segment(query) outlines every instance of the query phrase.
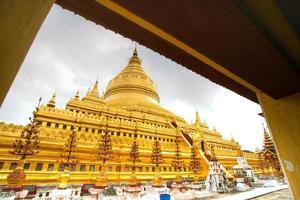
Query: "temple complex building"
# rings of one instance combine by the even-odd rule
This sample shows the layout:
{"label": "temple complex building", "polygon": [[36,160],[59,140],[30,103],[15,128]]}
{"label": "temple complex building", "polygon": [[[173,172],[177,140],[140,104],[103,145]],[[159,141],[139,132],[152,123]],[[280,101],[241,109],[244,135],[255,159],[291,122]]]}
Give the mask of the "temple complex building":
{"label": "temple complex building", "polygon": [[[77,132],[74,136],[76,142],[74,162],[70,166],[70,183],[77,184],[94,184],[102,162],[96,159],[95,153],[103,132],[108,131],[111,138],[113,157],[106,162],[108,179],[112,182],[118,182],[125,183],[129,181],[131,174],[131,164],[129,160],[129,153],[132,142],[136,140],[139,146],[139,157],[141,161],[137,164],[135,173],[139,181],[152,181],[155,176],[155,165],[150,161],[154,141],[159,140],[164,162],[160,166],[160,175],[163,181],[175,180],[177,174],[172,163],[175,156],[175,141],[178,136],[181,156],[184,165],[180,168],[182,178],[192,180],[195,173],[189,167],[191,156],[191,147],[193,143],[199,148],[200,168],[198,176],[200,180],[205,180],[209,171],[209,163],[206,157],[208,153],[207,149],[214,148],[215,158],[219,161],[226,176],[232,176],[232,167],[237,164],[237,156],[240,146],[236,141],[224,139],[216,129],[211,129],[200,118],[196,112],[195,122],[191,124],[187,123],[183,118],[174,114],[160,105],[160,98],[157,87],[141,66],[141,61],[135,48],[133,54],[127,66],[109,82],[103,96],[98,93],[98,79],[92,88],[81,99],[78,91],[67,103],[65,108],[56,108],[56,93],[50,100],[48,104],[39,106],[34,115],[40,126],[39,131],[40,142],[38,155],[26,158],[23,167],[27,175],[25,184],[29,185],[48,184],[57,184],[60,176],[65,167],[60,160],[63,150],[71,132]],[[15,169],[20,158],[9,153],[16,138],[19,137],[25,126],[5,123],[0,123],[0,184],[5,185],[8,173]],[[255,173],[261,173],[260,161],[258,153],[242,152]],[[178,128],[173,127],[171,122],[176,122]]]}

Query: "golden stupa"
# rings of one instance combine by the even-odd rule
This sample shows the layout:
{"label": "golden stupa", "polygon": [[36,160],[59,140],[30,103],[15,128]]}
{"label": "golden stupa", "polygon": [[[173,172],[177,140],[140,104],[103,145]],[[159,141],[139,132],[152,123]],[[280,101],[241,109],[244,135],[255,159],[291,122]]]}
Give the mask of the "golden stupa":
{"label": "golden stupa", "polygon": [[[64,168],[60,158],[71,131],[76,130],[76,147],[74,152],[75,160],[68,168],[69,178],[67,183],[94,184],[101,168],[101,162],[95,158],[95,151],[104,131],[108,131],[111,138],[113,157],[106,162],[106,172],[109,182],[130,183],[131,171],[131,164],[128,160],[131,145],[136,138],[139,148],[139,156],[141,161],[136,164],[135,174],[139,182],[146,181],[153,181],[157,175],[155,166],[151,161],[152,146],[155,140],[159,140],[164,161],[159,166],[160,170],[159,174],[162,181],[175,180],[178,174],[172,165],[175,155],[175,141],[178,136],[181,156],[183,163],[180,174],[183,179],[193,179],[194,173],[189,167],[192,142],[199,148],[200,168],[197,178],[204,181],[208,172],[207,148],[213,147],[216,155],[227,175],[230,176],[232,172],[231,167],[237,164],[236,158],[240,145],[233,140],[224,140],[218,131],[209,129],[205,122],[200,120],[197,112],[194,124],[189,124],[181,117],[176,115],[160,106],[160,99],[156,85],[143,69],[136,48],[127,66],[116,76],[110,81],[103,96],[99,96],[98,85],[98,80],[93,87],[81,100],[78,93],[69,101],[64,109],[56,108],[56,94],[52,97],[48,104],[40,106],[35,113],[35,119],[40,123],[40,141],[39,154],[25,159],[23,168],[26,173],[25,185],[58,184]],[[5,123],[1,122],[0,127],[0,184],[7,184],[7,175],[16,168],[19,157],[9,154],[14,140],[20,136],[24,126]],[[257,153],[243,152],[249,163],[256,173],[260,173],[259,158]],[[177,128],[172,127],[172,122],[177,124]]]}

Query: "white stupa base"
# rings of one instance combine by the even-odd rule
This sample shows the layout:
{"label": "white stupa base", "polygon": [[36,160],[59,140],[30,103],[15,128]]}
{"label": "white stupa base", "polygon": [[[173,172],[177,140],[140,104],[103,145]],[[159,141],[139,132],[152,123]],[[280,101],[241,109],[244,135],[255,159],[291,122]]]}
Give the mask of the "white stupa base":
{"label": "white stupa base", "polygon": [[264,187],[274,187],[279,186],[279,183],[274,179],[272,180],[265,180],[263,186]]}
{"label": "white stupa base", "polygon": [[101,200],[123,200],[124,198],[120,196],[105,196],[101,195]]}
{"label": "white stupa base", "polygon": [[8,191],[4,192],[0,191],[1,193],[0,198],[3,200],[14,200],[16,196],[15,192],[11,191]]}
{"label": "white stupa base", "polygon": [[181,192],[177,189],[175,189],[171,192],[171,196],[175,199],[173,200],[193,200],[194,198],[193,192],[189,190],[185,192]]}
{"label": "white stupa base", "polygon": [[244,183],[239,183],[241,182],[237,183],[235,187],[234,188],[236,191],[241,192],[247,191],[250,190],[250,187]]}
{"label": "white stupa base", "polygon": [[56,189],[52,191],[50,196],[51,196],[52,199],[56,199],[69,200],[69,199],[71,195],[72,190],[70,189]]}
{"label": "white stupa base", "polygon": [[140,199],[145,200],[160,200],[160,194],[162,194],[169,193],[169,189],[165,187],[153,187]]}
{"label": "white stupa base", "polygon": [[103,192],[104,189],[95,188],[91,188],[87,190],[90,191],[88,192],[94,195],[97,195]]}
{"label": "white stupa base", "polygon": [[194,192],[193,190],[193,194],[194,198],[202,198],[209,197],[213,196],[213,194],[206,190],[200,191],[195,190]]}

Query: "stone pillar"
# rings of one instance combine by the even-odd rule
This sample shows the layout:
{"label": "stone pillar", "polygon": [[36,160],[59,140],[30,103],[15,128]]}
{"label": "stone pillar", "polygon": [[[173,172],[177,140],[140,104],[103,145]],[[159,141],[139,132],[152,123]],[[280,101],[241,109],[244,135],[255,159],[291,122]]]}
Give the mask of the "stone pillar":
{"label": "stone pillar", "polygon": [[300,199],[300,158],[299,154],[300,150],[300,93],[295,94],[281,99],[275,100],[265,94],[257,94],[262,109],[273,139],[282,165],[295,199]]}
{"label": "stone pillar", "polygon": [[23,61],[35,37],[43,22],[54,2],[54,0],[0,0],[0,25],[1,29],[0,34],[0,87],[0,107]]}

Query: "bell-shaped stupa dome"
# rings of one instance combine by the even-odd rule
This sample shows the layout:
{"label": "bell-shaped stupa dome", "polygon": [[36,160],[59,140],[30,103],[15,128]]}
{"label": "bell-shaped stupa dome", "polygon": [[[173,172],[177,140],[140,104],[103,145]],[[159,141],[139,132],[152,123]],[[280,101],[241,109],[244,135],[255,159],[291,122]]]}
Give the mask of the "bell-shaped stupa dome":
{"label": "bell-shaped stupa dome", "polygon": [[147,74],[144,70],[141,65],[141,61],[139,57],[136,49],[135,48],[133,54],[127,66],[109,82],[104,95],[104,100],[107,106],[114,107],[124,109],[130,111],[135,111],[168,117],[175,118],[179,118],[171,112],[163,108],[159,105],[160,99],[156,85],[153,81]]}
{"label": "bell-shaped stupa dome", "polygon": [[105,102],[109,104],[119,103],[123,101],[149,102],[151,103],[158,104],[159,102],[159,97],[156,85],[146,73],[141,66],[141,61],[138,56],[137,50],[135,48],[133,55],[130,60],[127,66],[115,77],[110,81],[107,87],[106,91],[104,95]]}

